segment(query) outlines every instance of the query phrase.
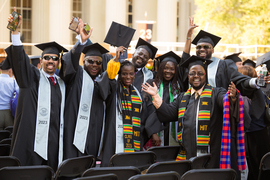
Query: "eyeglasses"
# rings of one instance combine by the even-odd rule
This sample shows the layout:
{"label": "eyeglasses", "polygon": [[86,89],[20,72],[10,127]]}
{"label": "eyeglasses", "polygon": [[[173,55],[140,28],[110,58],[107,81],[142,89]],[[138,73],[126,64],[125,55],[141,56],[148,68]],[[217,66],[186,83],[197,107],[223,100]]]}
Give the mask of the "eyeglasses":
{"label": "eyeglasses", "polygon": [[102,63],[102,61],[94,61],[91,59],[86,59],[86,60],[89,64],[93,64],[96,63],[97,65],[101,65]]}
{"label": "eyeglasses", "polygon": [[211,46],[207,45],[199,45],[195,47],[197,48],[195,49],[201,50],[199,49],[204,48],[205,50],[210,49],[211,49]]}
{"label": "eyeglasses", "polygon": [[192,77],[196,75],[201,77],[205,75],[207,73],[200,72],[194,73],[196,72],[192,72],[188,74],[190,75],[188,76]]}
{"label": "eyeglasses", "polygon": [[43,56],[43,59],[48,60],[52,59],[54,61],[58,61],[59,59],[59,57],[55,56]]}

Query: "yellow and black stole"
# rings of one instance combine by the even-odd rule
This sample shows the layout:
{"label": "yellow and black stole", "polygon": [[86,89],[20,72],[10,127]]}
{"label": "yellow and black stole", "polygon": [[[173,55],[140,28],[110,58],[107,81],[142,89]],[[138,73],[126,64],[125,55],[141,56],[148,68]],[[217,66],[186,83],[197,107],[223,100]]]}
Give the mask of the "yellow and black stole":
{"label": "yellow and black stole", "polygon": [[[209,125],[210,121],[210,113],[212,105],[211,102],[212,90],[213,88],[208,84],[206,84],[200,96],[199,108],[198,115],[197,139],[197,149],[208,150],[208,147],[210,139]],[[190,98],[191,96],[191,88],[189,88],[187,92],[184,95],[180,103],[178,113],[178,131],[177,136],[180,143],[182,146],[182,125],[184,118],[184,114]],[[182,147],[178,155],[176,160],[185,160],[186,158],[186,152],[184,148],[185,147]]]}
{"label": "yellow and black stole", "polygon": [[139,96],[138,97],[136,90],[132,87],[134,86],[130,86],[130,91],[131,93],[129,94],[126,88],[127,87],[123,87],[123,95],[124,99],[122,99],[122,108],[123,124],[123,128],[124,148],[124,152],[131,152],[140,151],[141,128],[141,111],[140,113],[142,103]]}

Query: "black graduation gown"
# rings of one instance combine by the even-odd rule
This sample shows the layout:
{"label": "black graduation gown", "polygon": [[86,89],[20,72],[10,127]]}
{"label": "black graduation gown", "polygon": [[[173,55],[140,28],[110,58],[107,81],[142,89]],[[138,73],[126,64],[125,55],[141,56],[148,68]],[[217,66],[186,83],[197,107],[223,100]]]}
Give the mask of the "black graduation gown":
{"label": "black graduation gown", "polygon": [[[142,91],[141,88],[142,83],[143,85],[144,75],[142,71],[142,67],[139,72],[138,70],[135,75],[135,78],[133,84],[141,94]],[[151,73],[153,73],[153,78],[155,77],[155,73],[153,72],[151,70]],[[146,81],[149,79],[144,80]]]}
{"label": "black graduation gown", "polygon": [[[101,165],[103,167],[109,165],[109,161],[111,157],[115,154],[116,144],[116,116],[117,100],[116,95],[117,87],[117,83],[115,79],[111,80],[108,77],[107,71],[102,76],[97,82],[100,87],[102,87],[101,93],[103,98],[106,99],[106,110],[105,127],[103,145],[103,151]],[[144,145],[149,139],[152,134],[159,132],[162,128],[160,121],[156,121],[155,109],[151,101],[145,102],[142,96],[142,100],[141,131],[141,151]]]}
{"label": "black graduation gown", "polygon": [[[216,83],[216,87],[222,87],[226,90],[231,82],[231,81],[235,84],[237,89],[241,92],[241,95],[249,97],[252,101],[251,110],[251,114],[257,118],[258,119],[260,118],[259,114],[263,113],[264,107],[264,105],[260,102],[264,101],[264,97],[262,92],[257,89],[249,87],[249,82],[251,78],[240,73],[239,73],[235,64],[232,60],[220,60],[219,63],[215,79]],[[186,68],[180,67],[179,70],[180,77],[181,81],[185,83],[184,87],[186,88],[185,91],[188,89],[188,69]],[[183,53],[182,58],[180,64],[186,60],[190,57],[190,55],[184,52]],[[247,114],[244,115],[247,116]]]}
{"label": "black graduation gown", "polygon": [[[222,135],[223,119],[223,100],[225,93],[226,95],[226,90],[222,88],[213,88],[212,95],[212,106],[210,118],[209,131],[211,135],[209,144],[210,146],[211,159],[207,167],[210,168],[219,168],[220,162],[221,139]],[[195,113],[193,113],[197,111],[196,105],[198,104],[198,97],[195,101],[194,95],[190,97],[189,103],[184,115],[182,141],[185,148],[187,152],[187,159],[197,156],[196,133],[196,128]],[[158,117],[162,122],[169,122],[178,120],[178,109],[184,94],[183,91],[176,100],[174,100],[171,104],[167,104],[163,102],[161,106],[156,110]]]}
{"label": "black graduation gown", "polygon": [[47,162],[37,154],[34,150],[35,131],[36,125],[37,110],[38,92],[40,75],[40,71],[34,66],[29,63],[29,59],[24,50],[23,46],[11,46],[6,49],[8,55],[8,59],[10,63],[17,82],[20,88],[19,96],[15,118],[11,149],[11,155],[17,157],[20,161],[22,165],[38,165],[45,164],[51,166],[55,171],[58,166],[59,133],[60,121],[61,97],[61,93],[60,88],[58,83],[54,86],[50,80],[51,86],[51,102],[50,123],[48,141],[48,160]]}
{"label": "black graduation gown", "polygon": [[93,155],[97,158],[102,132],[104,111],[103,100],[100,94],[99,86],[94,82],[94,88],[92,96],[92,104],[90,114],[90,118],[85,149],[84,153],[80,152],[73,143],[76,125],[80,102],[82,88],[83,76],[83,67],[79,66],[79,60],[81,52],[84,47],[83,45],[77,45],[79,44],[75,45],[72,51],[69,52],[63,57],[61,70],[60,73],[60,77],[65,81],[67,89],[65,110],[64,118],[65,116],[64,135],[64,159],[65,159],[87,155]]}

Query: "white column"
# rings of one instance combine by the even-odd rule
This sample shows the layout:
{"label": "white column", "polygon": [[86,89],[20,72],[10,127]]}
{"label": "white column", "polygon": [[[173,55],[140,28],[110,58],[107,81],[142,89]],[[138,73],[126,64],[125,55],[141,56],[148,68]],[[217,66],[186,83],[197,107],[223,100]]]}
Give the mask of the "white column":
{"label": "white column", "polygon": [[[49,42],[49,31],[48,31],[50,26],[49,21],[49,1],[47,0],[36,0],[32,1],[32,20],[31,18],[32,25],[32,43],[40,43]],[[39,55],[41,54],[41,50],[40,50],[34,46],[32,48],[32,55]]]}
{"label": "white column", "polygon": [[[121,24],[126,25],[127,25],[127,1],[125,0],[106,0],[106,12],[105,29],[105,33],[107,33],[109,29],[112,22],[113,21],[114,21]],[[105,35],[104,38],[105,40]]]}
{"label": "white column", "polygon": [[177,12],[177,0],[157,0],[157,41],[162,42],[174,42],[176,41],[176,37],[177,15],[176,10]]}
{"label": "white column", "polygon": [[71,5],[72,1],[70,0],[49,0],[49,15],[48,13],[49,19],[49,41],[55,41],[60,44],[63,45],[69,45],[71,42],[71,32],[68,28],[72,16],[71,9]]}
{"label": "white column", "polygon": [[[138,29],[138,25],[136,21],[145,21],[143,20],[152,21],[157,21],[157,0],[134,0],[132,6],[132,10],[133,20],[132,25],[133,23],[133,28],[137,30]],[[156,23],[153,24],[152,37],[152,41],[156,41],[157,33],[157,27]],[[140,32],[136,31],[133,39],[137,40],[139,37],[139,33]],[[147,13],[147,17],[145,17],[145,12]]]}
{"label": "white column", "polygon": [[[186,41],[186,37],[189,26],[189,17],[194,17],[195,11],[196,8],[193,0],[179,0],[179,42],[184,42]],[[195,25],[196,23],[196,19],[194,19]]]}
{"label": "white column", "polygon": [[[101,44],[102,44],[105,38],[106,33],[105,28],[105,24],[106,12],[105,10],[106,0],[82,0],[82,5],[83,3],[82,10],[82,18],[84,22],[88,23],[90,27],[93,27],[93,31],[91,36],[90,39],[93,43],[97,42]],[[110,11],[106,13],[110,14]]]}
{"label": "white column", "polygon": [[[1,0],[0,7],[0,22],[1,26],[0,27],[0,42],[10,42],[10,30],[7,29],[7,26],[8,22],[7,21],[8,17],[11,12],[10,5],[10,0]],[[7,45],[1,45],[0,43],[0,48],[6,48],[9,46]]]}

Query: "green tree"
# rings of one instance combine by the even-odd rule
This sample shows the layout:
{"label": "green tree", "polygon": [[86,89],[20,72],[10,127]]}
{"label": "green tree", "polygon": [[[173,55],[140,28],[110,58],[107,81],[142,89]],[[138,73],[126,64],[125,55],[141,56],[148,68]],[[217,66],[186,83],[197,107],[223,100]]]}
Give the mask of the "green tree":
{"label": "green tree", "polygon": [[207,0],[209,1],[201,0],[194,0],[197,7],[195,14],[195,23],[200,25],[200,29],[204,29],[207,25],[208,27],[207,31],[222,37],[222,43],[238,44],[243,45],[252,45],[256,44],[265,45],[270,45],[270,0]]}

